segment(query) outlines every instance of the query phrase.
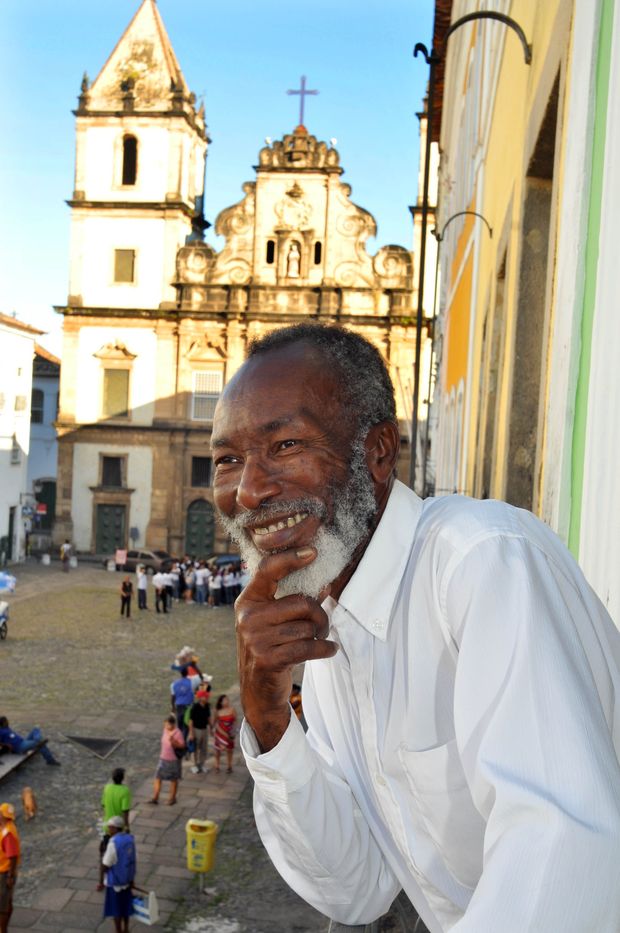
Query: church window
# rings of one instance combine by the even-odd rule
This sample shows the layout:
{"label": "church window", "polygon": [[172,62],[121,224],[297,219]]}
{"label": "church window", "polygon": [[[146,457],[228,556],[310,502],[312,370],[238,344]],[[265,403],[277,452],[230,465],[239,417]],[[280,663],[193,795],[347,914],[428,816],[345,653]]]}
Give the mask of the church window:
{"label": "church window", "polygon": [[102,474],[101,485],[107,487],[121,488],[123,485],[123,462],[124,458],[117,456],[102,456]]}
{"label": "church window", "polygon": [[129,369],[105,368],[103,372],[103,409],[102,413],[104,417],[127,417],[129,410]]}
{"label": "church window", "polygon": [[209,487],[211,480],[211,471],[212,461],[210,457],[192,457],[192,470],[191,483],[192,487]]}
{"label": "church window", "polygon": [[316,241],[314,245],[314,265],[320,265],[322,258],[322,244],[320,241]]}
{"label": "church window", "polygon": [[114,282],[119,283],[133,283],[135,274],[135,250],[129,249],[116,249],[114,252]]}
{"label": "church window", "polygon": [[123,139],[123,154],[122,177],[122,184],[128,186],[135,185],[137,176],[137,159],[138,143],[136,137],[131,135],[126,135]]}
{"label": "church window", "polygon": [[268,239],[266,247],[266,262],[270,265],[274,263],[275,259],[275,241],[272,239]]}
{"label": "church window", "polygon": [[222,371],[198,371],[193,374],[192,419],[202,421],[212,421],[215,408],[222,389]]}
{"label": "church window", "polygon": [[44,403],[44,394],[42,390],[35,388],[32,390],[31,401],[31,423],[38,424],[43,423]]}

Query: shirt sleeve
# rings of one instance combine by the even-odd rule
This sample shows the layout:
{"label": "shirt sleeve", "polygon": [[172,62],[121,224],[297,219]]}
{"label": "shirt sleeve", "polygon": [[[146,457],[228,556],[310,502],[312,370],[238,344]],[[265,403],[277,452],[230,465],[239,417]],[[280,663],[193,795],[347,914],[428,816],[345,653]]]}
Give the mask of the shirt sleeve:
{"label": "shirt sleeve", "polygon": [[400,885],[388,866],[343,776],[338,770],[329,749],[316,734],[314,748],[292,710],[289,726],[277,746],[262,755],[250,725],[244,719],[241,730],[240,744],[255,782],[254,809],[258,830],[276,868],[289,885],[306,901],[330,918],[348,924],[368,923],[385,913],[400,889]]}
{"label": "shirt sleeve", "polygon": [[445,591],[445,612],[459,649],[454,700],[457,743],[473,801],[486,821],[483,871],[465,915],[453,928],[454,933],[545,931],[615,933],[620,927],[620,887],[616,881],[620,853],[620,768],[611,738],[609,697],[612,672],[604,672],[605,654],[601,649],[594,617],[606,615],[576,568],[551,556],[524,538],[506,536],[481,542],[456,568]]}
{"label": "shirt sleeve", "polygon": [[109,868],[113,866],[117,863],[117,852],[112,837],[108,842],[106,849],[102,857],[102,862],[104,866]]}

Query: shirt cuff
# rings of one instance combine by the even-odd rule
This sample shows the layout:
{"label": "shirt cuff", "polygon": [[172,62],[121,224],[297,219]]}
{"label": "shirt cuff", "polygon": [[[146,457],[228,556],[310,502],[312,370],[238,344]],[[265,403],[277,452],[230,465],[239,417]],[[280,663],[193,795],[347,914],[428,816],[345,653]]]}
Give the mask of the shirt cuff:
{"label": "shirt cuff", "polygon": [[310,781],[315,770],[316,766],[302,726],[291,707],[289,725],[277,745],[268,752],[261,753],[255,734],[248,722],[244,719],[240,734],[240,745],[248,767],[257,787],[265,797],[281,802],[285,802],[289,795],[300,789]]}

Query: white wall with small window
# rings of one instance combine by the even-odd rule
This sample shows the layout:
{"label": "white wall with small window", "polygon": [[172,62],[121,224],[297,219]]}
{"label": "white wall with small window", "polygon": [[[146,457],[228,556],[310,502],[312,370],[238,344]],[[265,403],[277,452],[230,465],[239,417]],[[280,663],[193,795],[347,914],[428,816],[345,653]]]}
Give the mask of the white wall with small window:
{"label": "white wall with small window", "polygon": [[192,372],[192,390],[189,416],[193,421],[212,422],[215,408],[223,387],[223,368],[212,368]]}
{"label": "white wall with small window", "polygon": [[30,527],[30,519],[27,513],[34,501],[29,495],[27,476],[30,441],[30,405],[32,389],[32,370],[35,339],[41,332],[12,318],[0,314],[0,345],[2,349],[2,364],[0,368],[0,550],[11,560],[23,559],[25,552],[25,536]]}
{"label": "white wall with small window", "polygon": [[166,219],[152,212],[137,213],[135,207],[127,210],[117,209],[107,215],[95,214],[75,208],[72,226],[69,295],[81,297],[83,307],[140,308],[157,308],[162,301],[174,302],[177,298],[174,287],[176,255],[179,248],[184,244],[188,231],[187,220],[181,213]]}
{"label": "white wall with small window", "polygon": [[77,423],[91,423],[107,419],[122,419],[136,425],[152,423],[157,389],[156,371],[157,363],[157,338],[154,328],[96,327],[81,327],[78,338],[77,367],[75,382],[80,388],[75,400],[75,415]]}
{"label": "white wall with small window", "polygon": [[37,374],[35,362],[31,400],[30,436],[30,449],[28,463],[28,486],[32,492],[34,482],[43,478],[47,480],[55,479],[57,475],[57,437],[54,425],[57,415],[59,384],[59,374],[49,373],[42,375]]}
{"label": "white wall with small window", "polygon": [[[152,486],[153,450],[146,447],[75,443],[74,448],[74,461],[72,499],[73,543],[77,550],[90,551],[92,546],[93,528],[93,492],[91,487],[101,487],[105,478],[108,482],[105,487],[112,491],[119,488],[134,489],[130,496],[126,523],[127,529],[137,527],[139,534],[136,545],[142,544],[150,518]],[[121,487],[115,485],[118,474],[114,464],[115,460],[120,468]]]}

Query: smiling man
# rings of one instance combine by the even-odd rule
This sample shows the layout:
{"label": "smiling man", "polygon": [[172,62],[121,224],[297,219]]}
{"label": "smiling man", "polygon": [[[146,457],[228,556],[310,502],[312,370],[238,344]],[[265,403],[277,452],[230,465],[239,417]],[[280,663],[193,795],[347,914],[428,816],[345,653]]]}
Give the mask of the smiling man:
{"label": "smiling man", "polygon": [[[614,746],[620,746],[619,634],[562,543],[530,514],[501,503],[451,497],[423,502],[394,478],[399,442],[392,384],[379,353],[360,336],[339,328],[302,325],[274,332],[251,346],[248,361],[228,384],[216,410],[213,433],[214,499],[228,533],[237,541],[253,575],[236,604],[241,695],[245,713],[241,744],[254,779],[256,824],[276,867],[295,890],[324,914],[344,924],[368,924],[385,912],[402,888],[432,933],[453,929],[462,933],[541,931],[616,933],[620,925],[620,889],[614,876],[620,853],[620,768]],[[289,706],[293,666],[305,660],[303,703],[309,729],[306,735]]]}

